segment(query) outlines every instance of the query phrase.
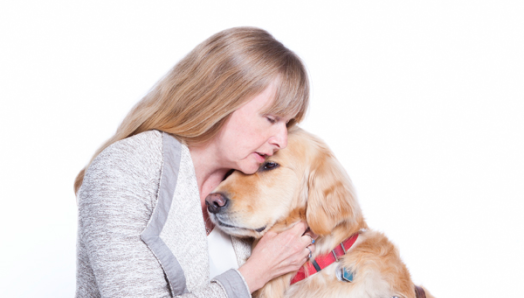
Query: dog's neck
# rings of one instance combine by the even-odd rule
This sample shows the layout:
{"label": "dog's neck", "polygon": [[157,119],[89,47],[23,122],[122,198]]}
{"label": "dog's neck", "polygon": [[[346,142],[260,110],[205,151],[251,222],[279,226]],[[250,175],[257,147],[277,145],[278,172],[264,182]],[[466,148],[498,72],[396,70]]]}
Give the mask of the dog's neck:
{"label": "dog's neck", "polygon": [[[315,252],[313,253],[312,258],[313,259],[320,255],[327,253],[332,250],[343,241],[359,231],[363,229],[367,229],[367,225],[363,219],[362,221],[356,224],[341,223],[335,227],[329,235],[319,235],[315,242],[316,246]],[[281,279],[279,281],[280,287],[273,288],[272,286],[262,288],[253,294],[254,297],[278,297],[290,287],[290,281],[297,272],[292,272],[287,274],[287,278]],[[278,233],[282,232],[290,228],[300,221],[307,221],[306,219],[305,212],[296,211],[298,212],[292,212],[296,215],[303,215],[292,218],[289,217],[284,221],[277,222],[274,226],[269,229],[272,231]],[[256,239],[253,243],[254,248],[260,239]]]}
{"label": "dog's neck", "polygon": [[[327,253],[334,249],[338,245],[352,235],[360,231],[369,228],[363,219],[359,222],[355,223],[354,221],[350,222],[346,221],[339,224],[331,230],[330,234],[324,235],[319,235],[315,242],[316,248],[312,256],[313,257]],[[295,210],[292,217],[291,215],[284,220],[276,223],[270,230],[279,233],[288,229],[300,221],[307,221],[305,211]],[[314,227],[310,227],[311,231],[315,232]]]}
{"label": "dog's neck", "polygon": [[316,256],[325,254],[331,251],[342,242],[350,237],[354,234],[362,230],[367,229],[367,225],[363,220],[360,224],[356,225],[351,225],[344,223],[340,224],[334,228],[330,234],[326,235],[319,235],[316,241],[316,247],[315,252],[312,257],[315,258]]}

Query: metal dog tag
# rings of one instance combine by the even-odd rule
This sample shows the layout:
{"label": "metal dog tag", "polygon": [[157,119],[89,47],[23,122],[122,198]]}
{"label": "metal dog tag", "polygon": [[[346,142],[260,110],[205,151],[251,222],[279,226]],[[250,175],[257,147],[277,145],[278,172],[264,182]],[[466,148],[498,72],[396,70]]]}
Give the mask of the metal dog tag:
{"label": "metal dog tag", "polygon": [[346,282],[352,282],[354,278],[353,275],[353,273],[348,269],[344,267],[341,267],[336,270],[336,275],[338,280]]}

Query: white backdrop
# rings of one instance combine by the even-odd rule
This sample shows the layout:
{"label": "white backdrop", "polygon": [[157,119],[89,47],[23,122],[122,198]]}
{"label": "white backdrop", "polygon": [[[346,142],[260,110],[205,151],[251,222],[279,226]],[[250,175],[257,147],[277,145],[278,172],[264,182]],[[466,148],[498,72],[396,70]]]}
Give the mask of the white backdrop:
{"label": "white backdrop", "polygon": [[303,127],[320,136],[330,145],[353,179],[366,217],[371,227],[384,232],[397,244],[415,282],[425,285],[438,297],[515,297],[523,276],[524,189],[524,1],[324,1],[263,1],[98,1],[80,2],[50,1],[3,1],[0,5],[0,196],[2,203],[0,210],[0,297],[73,297],[75,285],[76,206],[73,190],[74,177],[101,144],[112,135],[123,117],[160,77],[197,44],[220,30],[241,25],[257,26],[266,29],[302,58],[308,69],[312,85],[311,108]]}

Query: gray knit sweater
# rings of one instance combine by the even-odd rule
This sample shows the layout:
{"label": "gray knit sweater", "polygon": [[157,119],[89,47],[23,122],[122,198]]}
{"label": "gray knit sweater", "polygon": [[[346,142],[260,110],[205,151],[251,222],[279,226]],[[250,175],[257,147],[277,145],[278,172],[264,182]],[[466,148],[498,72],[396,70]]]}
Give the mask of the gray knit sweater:
{"label": "gray knit sweater", "polygon": [[[77,297],[251,297],[247,285],[238,271],[233,268],[209,281],[208,247],[194,168],[188,148],[168,134],[157,131],[148,131],[114,143],[97,156],[86,172],[84,180],[78,194],[79,219],[77,253]],[[247,241],[231,238],[240,267],[250,254],[250,245]]]}

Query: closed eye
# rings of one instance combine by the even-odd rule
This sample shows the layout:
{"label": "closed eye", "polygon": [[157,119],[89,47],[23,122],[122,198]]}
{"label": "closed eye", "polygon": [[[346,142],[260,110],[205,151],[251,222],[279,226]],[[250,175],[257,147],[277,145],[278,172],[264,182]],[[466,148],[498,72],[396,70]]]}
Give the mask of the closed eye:
{"label": "closed eye", "polygon": [[278,163],[272,162],[265,162],[259,169],[259,171],[263,172],[264,171],[274,170],[280,166]]}
{"label": "closed eye", "polygon": [[276,123],[276,119],[268,116],[268,117],[265,118],[272,124]]}

